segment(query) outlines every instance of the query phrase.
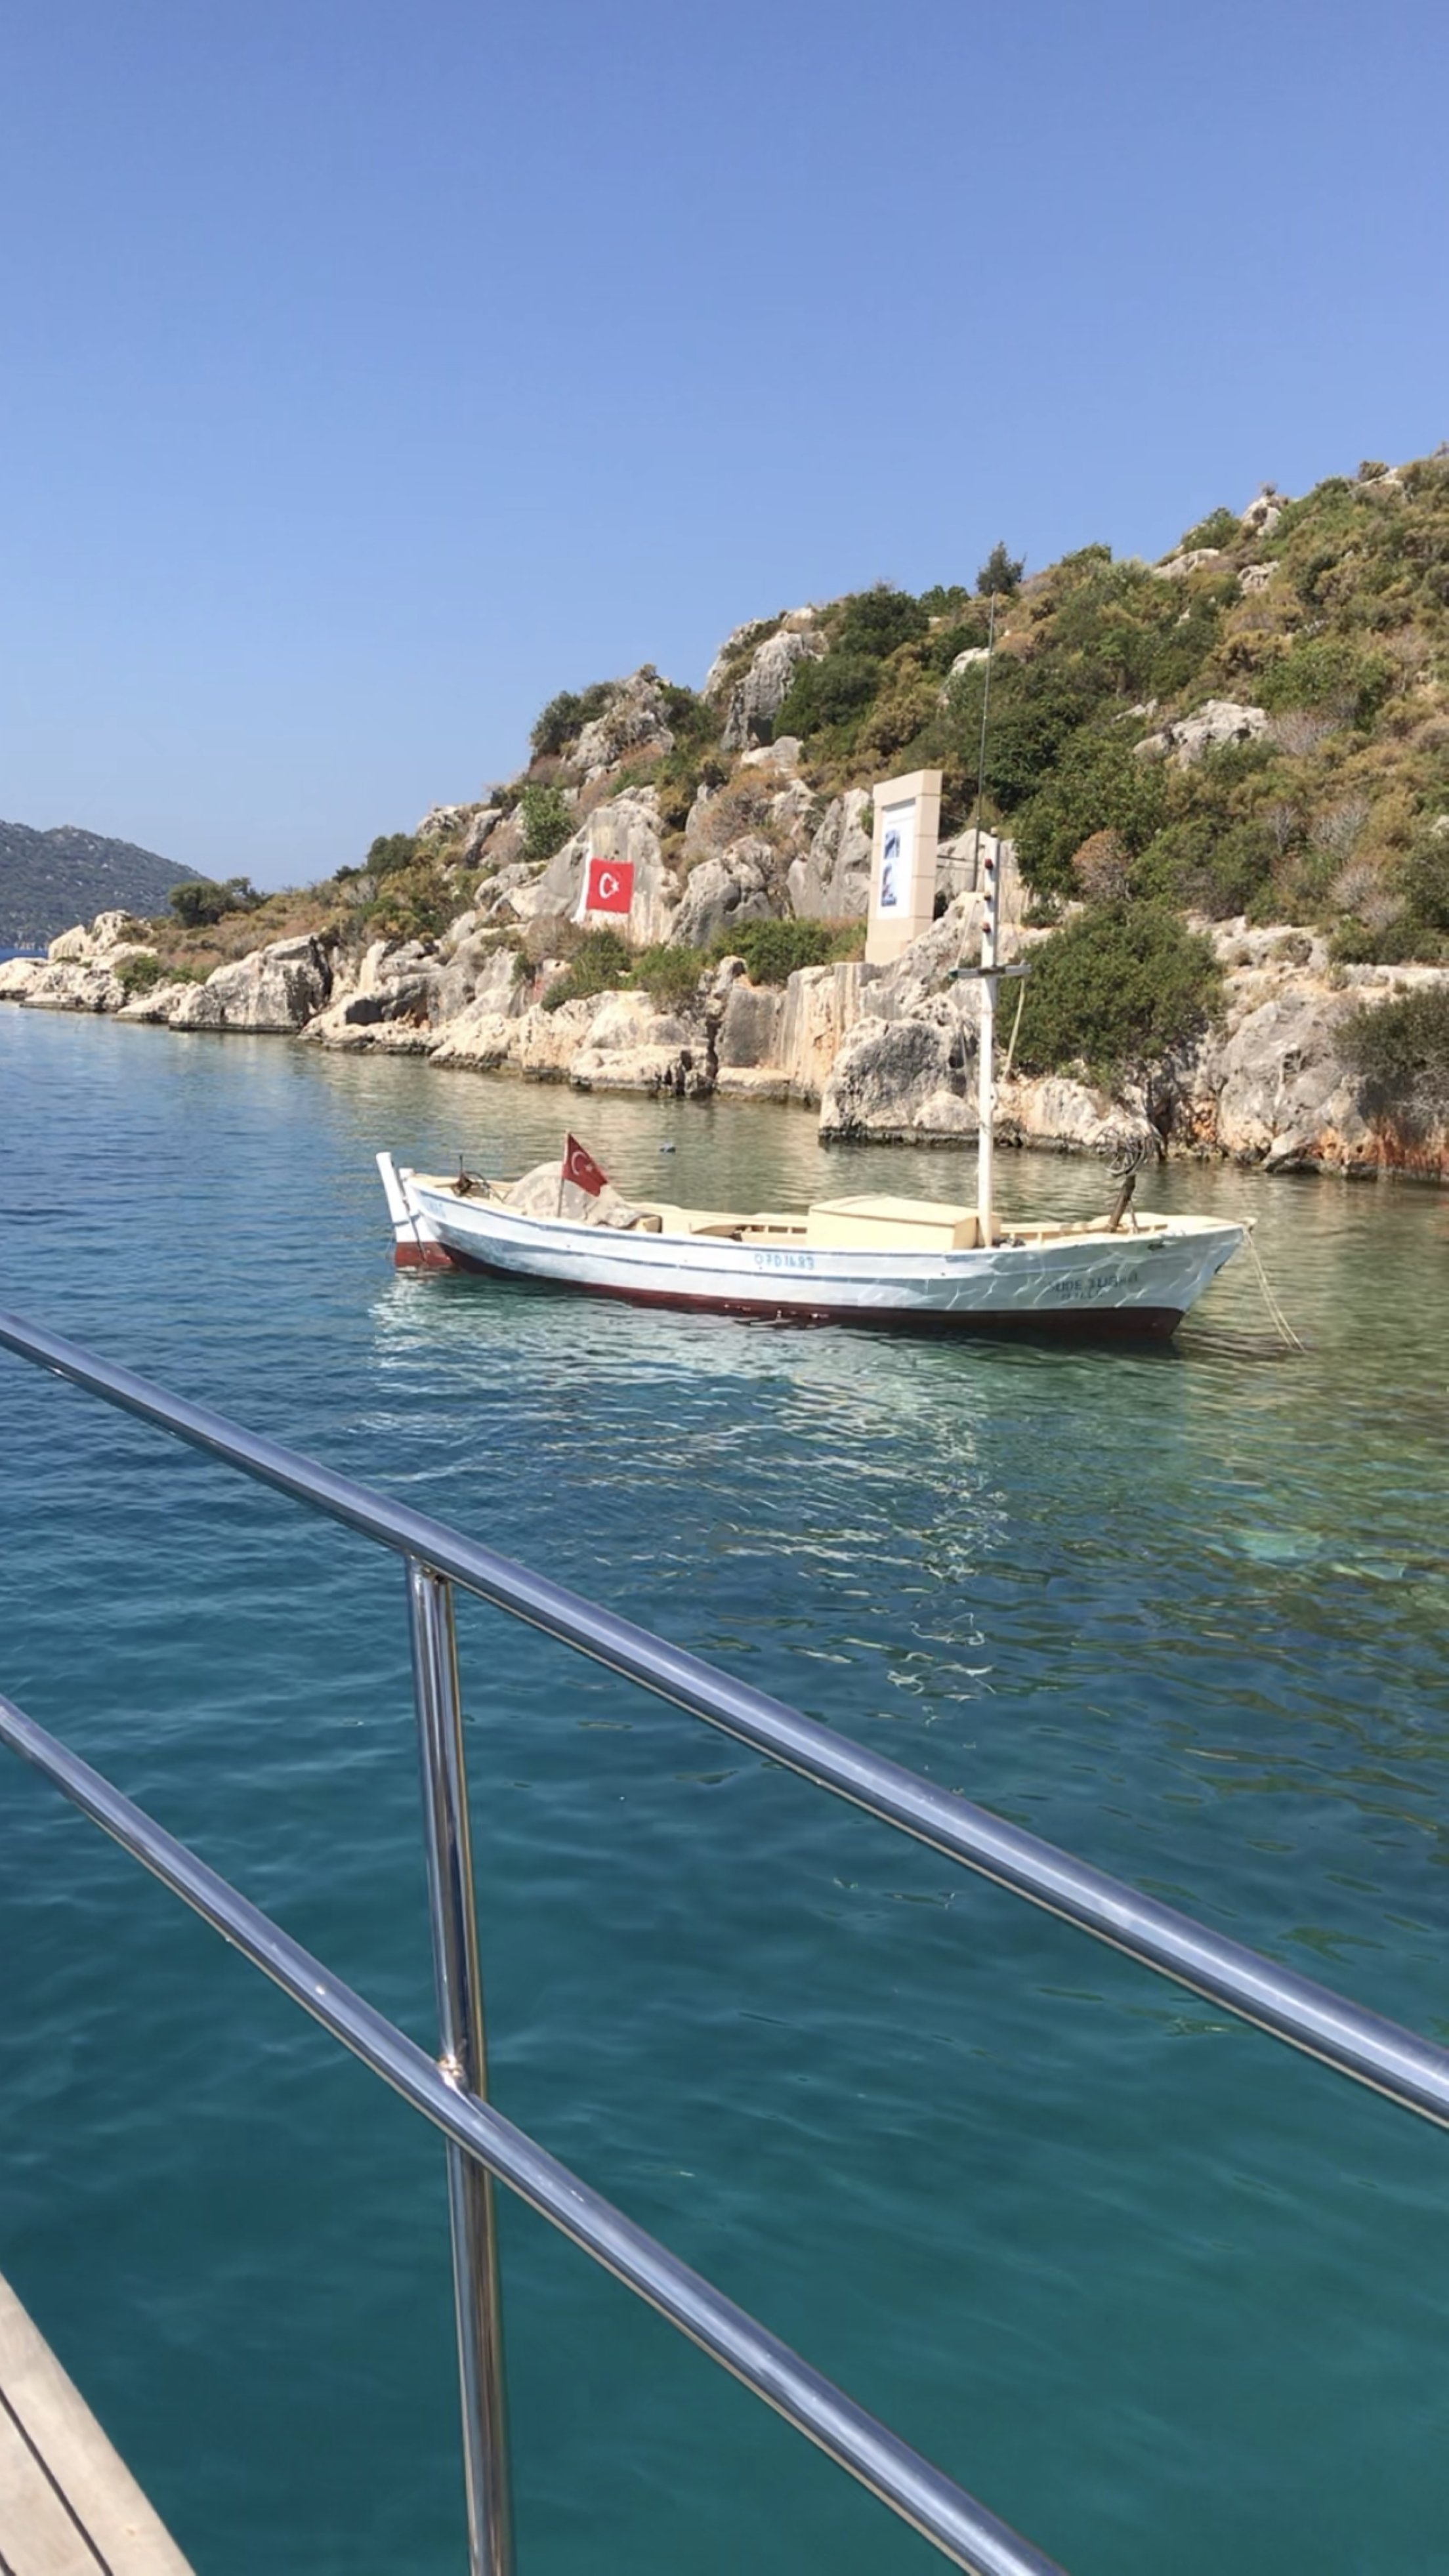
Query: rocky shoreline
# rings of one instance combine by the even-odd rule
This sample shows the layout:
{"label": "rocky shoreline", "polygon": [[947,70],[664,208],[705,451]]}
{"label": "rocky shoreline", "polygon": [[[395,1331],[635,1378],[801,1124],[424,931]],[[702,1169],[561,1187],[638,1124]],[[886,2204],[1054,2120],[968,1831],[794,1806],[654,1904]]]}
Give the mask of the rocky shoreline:
{"label": "rocky shoreline", "polygon": [[[275,1034],[338,1051],[413,1054],[445,1067],[670,1099],[717,1097],[791,1102],[816,1114],[822,1141],[953,1143],[975,1130],[978,992],[946,979],[959,956],[973,954],[980,900],[968,884],[924,936],[889,970],[850,961],[798,970],[779,987],[753,983],[738,956],[705,971],[693,995],[665,1010],[634,986],[546,1005],[561,965],[528,966],[511,925],[475,907],[435,940],[374,941],[359,953],[324,935],[282,939],[218,968],[204,981],[164,981],[144,926],[113,912],[52,942],[48,958],[0,964],[0,999],[25,1008],[87,1012],[189,1032]],[[1449,969],[1330,965],[1323,936],[1292,924],[1251,928],[1241,920],[1206,925],[1224,969],[1223,1010],[1193,1045],[1114,1094],[1065,1073],[1027,1080],[1003,1071],[996,1132],[1003,1146],[1086,1153],[1134,1139],[1154,1155],[1226,1160],[1273,1174],[1307,1170],[1361,1177],[1393,1172],[1449,1182],[1449,1131],[1441,1124],[1409,1133],[1367,1113],[1335,1042],[1345,1019],[1359,1008],[1426,985],[1449,989]],[[538,914],[563,913],[580,860],[570,848],[535,875]],[[1020,890],[1013,880],[1008,908],[1021,946],[1046,935],[1020,927]],[[635,842],[649,838],[646,793]]]}

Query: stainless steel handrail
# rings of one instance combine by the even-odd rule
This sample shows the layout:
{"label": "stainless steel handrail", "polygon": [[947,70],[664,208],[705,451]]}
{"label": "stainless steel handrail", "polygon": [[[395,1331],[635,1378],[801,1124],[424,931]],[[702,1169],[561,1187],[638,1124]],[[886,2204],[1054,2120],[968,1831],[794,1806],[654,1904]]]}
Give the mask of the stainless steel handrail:
{"label": "stainless steel handrail", "polygon": [[736,2377],[960,2567],[977,2576],[1061,2576],[1060,2569],[595,2191],[487,2103],[464,2091],[419,2047],[121,1792],[1,1695],[0,1739],[56,1784],[81,1809],[445,2135],[469,2165],[497,2178]]}
{"label": "stainless steel handrail", "polygon": [[489,2108],[450,1584],[455,1583],[970,1869],[1421,2116],[1449,2127],[1449,2053],[908,1771],[460,1533],[16,1316],[0,1313],[0,1344],[391,1549],[406,1561],[442,2050],[436,2065],[75,1756],[0,1698],[0,1733],[440,2127],[448,2140],[471,2565],[475,2576],[510,2576],[496,2242],[488,2193],[495,2174],[627,2282],[960,2565],[982,2576],[1051,2576],[1052,2565]]}
{"label": "stainless steel handrail", "polygon": [[940,1788],[584,1598],[425,1516],[11,1314],[0,1312],[0,1344],[401,1553],[433,1567],[467,1589],[954,1860],[1421,2116],[1449,2127],[1449,2052],[1179,1912],[953,1793]]}

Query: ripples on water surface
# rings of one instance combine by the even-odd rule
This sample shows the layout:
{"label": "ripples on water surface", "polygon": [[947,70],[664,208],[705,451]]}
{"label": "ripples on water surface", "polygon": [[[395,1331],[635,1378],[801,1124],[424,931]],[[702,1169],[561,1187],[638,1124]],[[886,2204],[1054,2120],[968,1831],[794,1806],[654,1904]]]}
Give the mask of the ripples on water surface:
{"label": "ripples on water surface", "polygon": [[[1449,1204],[1432,1194],[1175,1169],[1150,1185],[1157,1204],[1248,1214],[1309,1356],[1279,1356],[1246,1263],[1233,1264],[1175,1350],[1129,1353],[789,1331],[580,1303],[504,1283],[394,1275],[372,1151],[522,1168],[575,1124],[624,1185],[719,1203],[866,1186],[970,1194],[953,1155],[820,1151],[799,1112],[592,1100],[251,1040],[220,1041],[3,1011],[4,1301],[497,1543],[911,1765],[1446,2040],[1446,1274]],[[1081,2576],[1426,2576],[1446,2561],[1449,2142],[495,1615],[459,1608],[495,2085],[501,2106]],[[442,2157],[433,2135],[8,1756],[0,1773],[0,2259],[206,2576],[457,2569],[462,2557]],[[425,2041],[430,1987],[402,1579],[394,1562],[29,1369],[2,1359],[6,1591],[0,1683]],[[505,2208],[505,2277],[522,2576],[922,2571],[934,2556],[537,2221]],[[1088,1211],[1101,1176],[1067,1162],[1006,1160],[1004,1203]]]}

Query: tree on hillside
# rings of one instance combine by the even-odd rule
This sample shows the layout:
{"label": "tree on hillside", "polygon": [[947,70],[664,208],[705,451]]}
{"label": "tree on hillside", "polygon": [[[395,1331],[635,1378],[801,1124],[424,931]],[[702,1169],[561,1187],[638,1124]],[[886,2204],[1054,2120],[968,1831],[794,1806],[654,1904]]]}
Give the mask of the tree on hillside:
{"label": "tree on hillside", "polygon": [[980,596],[1011,595],[1020,586],[1026,559],[1014,559],[1009,554],[1004,541],[998,541],[977,574],[977,591]]}
{"label": "tree on hillside", "polygon": [[169,900],[172,911],[184,928],[211,927],[229,913],[245,912],[257,909],[263,899],[252,886],[249,877],[237,876],[219,883],[198,879],[186,881],[173,888]]}

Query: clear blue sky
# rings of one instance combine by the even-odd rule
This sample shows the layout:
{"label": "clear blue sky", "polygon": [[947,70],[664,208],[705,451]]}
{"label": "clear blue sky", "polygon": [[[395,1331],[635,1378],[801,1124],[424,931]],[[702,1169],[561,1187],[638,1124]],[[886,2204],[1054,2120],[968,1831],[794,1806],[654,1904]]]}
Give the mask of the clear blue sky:
{"label": "clear blue sky", "polygon": [[42,826],[72,820],[265,885],[310,878],[515,767],[545,697],[647,661],[697,684],[722,633],[745,617],[871,581],[970,578],[998,534],[1036,565],[1088,540],[1155,555],[1210,506],[1430,449],[1449,434],[1448,17],[1441,0],[1220,0],[1210,9],[1064,0],[734,0],[727,9],[671,0],[473,0],[9,0],[0,23],[0,473],[3,477],[0,815]]}

